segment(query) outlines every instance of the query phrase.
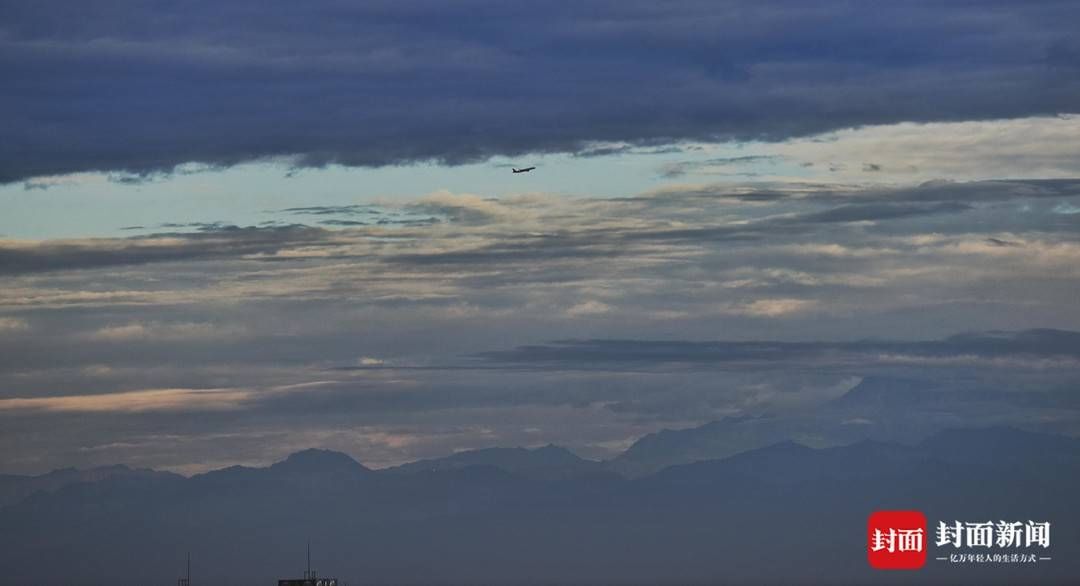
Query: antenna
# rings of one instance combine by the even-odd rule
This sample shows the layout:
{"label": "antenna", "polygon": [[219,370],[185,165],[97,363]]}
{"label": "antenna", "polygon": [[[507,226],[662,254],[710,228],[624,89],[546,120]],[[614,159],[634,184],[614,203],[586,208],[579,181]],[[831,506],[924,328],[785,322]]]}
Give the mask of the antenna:
{"label": "antenna", "polygon": [[178,586],[190,586],[191,566],[191,557],[190,552],[187,552],[186,573],[186,577],[180,578],[178,580]]}
{"label": "antenna", "polygon": [[307,543],[307,570],[304,578],[311,578],[311,557],[310,538]]}

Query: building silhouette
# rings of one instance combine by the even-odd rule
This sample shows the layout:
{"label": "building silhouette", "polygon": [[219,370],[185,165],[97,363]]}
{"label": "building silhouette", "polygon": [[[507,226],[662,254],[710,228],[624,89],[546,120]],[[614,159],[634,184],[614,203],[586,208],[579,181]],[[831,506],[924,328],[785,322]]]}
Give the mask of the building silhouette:
{"label": "building silhouette", "polygon": [[278,579],[278,586],[339,586],[337,578],[321,578],[317,576],[317,572],[311,569],[311,549],[309,540],[307,547],[307,567],[303,578],[289,579]]}

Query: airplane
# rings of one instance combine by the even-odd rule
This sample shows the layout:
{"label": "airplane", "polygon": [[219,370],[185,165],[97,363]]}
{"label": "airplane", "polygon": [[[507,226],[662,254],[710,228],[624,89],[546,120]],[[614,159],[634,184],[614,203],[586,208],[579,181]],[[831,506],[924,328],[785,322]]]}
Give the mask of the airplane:
{"label": "airplane", "polygon": [[534,166],[532,167],[528,167],[520,169],[514,168],[512,168],[512,172],[516,174],[517,173],[522,173],[531,171],[535,169],[536,167]]}

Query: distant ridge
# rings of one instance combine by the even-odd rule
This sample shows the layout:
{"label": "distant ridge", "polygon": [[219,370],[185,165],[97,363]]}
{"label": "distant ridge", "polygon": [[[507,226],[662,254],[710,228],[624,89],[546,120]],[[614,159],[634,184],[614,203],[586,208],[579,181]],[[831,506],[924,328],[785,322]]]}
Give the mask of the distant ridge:
{"label": "distant ridge", "polygon": [[[933,519],[1047,520],[1064,529],[1054,533],[1053,565],[964,568],[972,583],[1070,582],[1080,571],[1080,558],[1066,554],[1080,549],[1080,534],[1066,528],[1080,526],[1080,440],[1006,427],[945,430],[913,445],[866,440],[843,446],[816,449],[787,440],[723,458],[676,465],[640,478],[523,476],[497,467],[533,463],[568,464],[577,458],[559,448],[480,450],[417,464],[415,472],[400,469],[368,470],[344,453],[306,449],[265,468],[231,467],[187,478],[174,475],[113,475],[92,483],[75,483],[0,509],[0,571],[13,584],[73,585],[165,583],[174,576],[161,573],[190,549],[199,562],[201,579],[208,583],[265,584],[296,569],[296,552],[310,535],[318,545],[320,565],[341,576],[362,576],[365,583],[632,583],[803,582],[811,560],[815,582],[869,583],[876,578],[865,562],[865,522],[870,511],[916,509]],[[955,568],[928,564],[919,577],[933,583],[955,580]],[[798,563],[778,563],[777,552],[789,552]]]}
{"label": "distant ridge", "polygon": [[459,452],[446,457],[422,460],[386,469],[385,472],[395,474],[410,474],[459,469],[472,466],[492,466],[521,477],[540,480],[554,480],[585,477],[604,473],[601,463],[580,458],[565,448],[549,444],[543,447],[529,449],[520,447],[512,448],[489,448]]}
{"label": "distant ridge", "polygon": [[76,483],[91,483],[114,477],[131,477],[146,478],[151,477],[164,478],[180,476],[167,472],[132,468],[126,465],[113,465],[85,469],[67,468],[55,470],[38,476],[12,475],[0,475],[0,508],[17,503],[37,492],[53,492],[65,486]]}

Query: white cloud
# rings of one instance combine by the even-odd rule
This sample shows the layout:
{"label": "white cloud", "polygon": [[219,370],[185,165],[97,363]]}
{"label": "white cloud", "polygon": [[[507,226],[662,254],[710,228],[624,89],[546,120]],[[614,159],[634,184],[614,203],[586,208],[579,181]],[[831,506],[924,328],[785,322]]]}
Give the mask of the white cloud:
{"label": "white cloud", "polygon": [[244,332],[243,328],[233,326],[222,326],[210,323],[165,323],[153,322],[138,322],[101,328],[86,335],[87,338],[97,341],[122,342],[127,341],[179,341],[230,338],[241,336]]}
{"label": "white cloud", "polygon": [[[1029,177],[1062,178],[1080,176],[1080,151],[1077,147],[1077,139],[1080,135],[1080,115],[1058,117],[1044,117],[1001,120],[920,124],[909,123],[844,130],[817,137],[780,143],[766,150],[801,163],[812,163],[815,177],[857,182],[916,182],[945,177],[956,180]],[[836,172],[823,171],[831,166],[840,167]]]}
{"label": "white cloud", "polygon": [[742,306],[741,310],[750,315],[762,317],[779,317],[808,311],[814,309],[818,304],[816,300],[798,299],[788,299],[761,299],[753,301]]}
{"label": "white cloud", "polygon": [[571,317],[576,317],[602,314],[611,311],[611,306],[601,302],[593,300],[588,300],[570,307],[564,312]]}
{"label": "white cloud", "polygon": [[29,325],[26,320],[19,318],[0,318],[0,333],[7,332],[15,332],[24,331],[29,329]]}
{"label": "white cloud", "polygon": [[443,190],[429,194],[407,207],[422,212],[445,216],[453,222],[468,225],[474,225],[513,219],[520,219],[525,216],[523,212],[506,205],[498,200],[473,194],[455,194],[449,191]]}
{"label": "white cloud", "polygon": [[[863,126],[775,143],[748,143],[739,151],[746,164],[732,165],[730,158],[723,158],[710,165],[708,156],[681,166],[690,178],[697,174],[719,176],[751,172],[760,180],[812,180],[842,183],[878,183],[911,184],[935,179],[970,180],[1019,178],[1068,178],[1080,176],[1080,114],[1058,116],[958,122],[914,123]],[[713,154],[730,150],[720,145],[713,145],[707,152]],[[760,164],[755,157],[768,158],[769,164]]]}

